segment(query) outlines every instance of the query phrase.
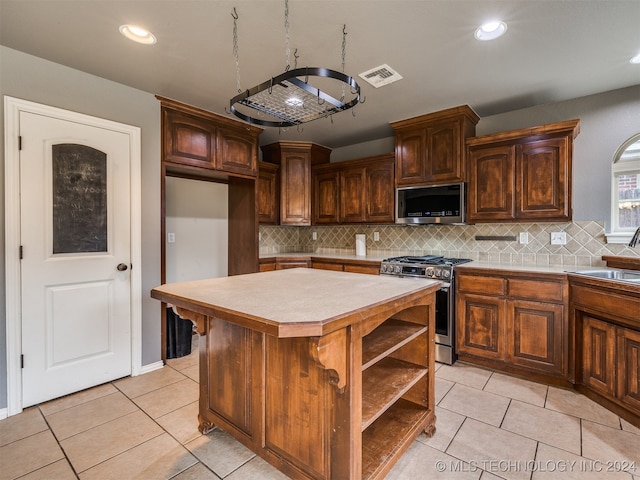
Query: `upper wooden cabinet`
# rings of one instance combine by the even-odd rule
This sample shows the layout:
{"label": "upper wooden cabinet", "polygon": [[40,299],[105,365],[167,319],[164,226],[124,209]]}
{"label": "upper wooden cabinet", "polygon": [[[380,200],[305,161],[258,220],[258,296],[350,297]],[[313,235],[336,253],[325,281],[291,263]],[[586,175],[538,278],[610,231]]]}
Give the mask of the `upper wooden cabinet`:
{"label": "upper wooden cabinet", "polygon": [[256,177],[257,171],[257,158],[258,138],[262,129],[229,119],[201,109],[159,97],[156,97],[161,101],[163,161],[169,170],[186,171],[193,175],[214,176],[214,171],[244,176]]}
{"label": "upper wooden cabinet", "polygon": [[272,144],[261,147],[263,155],[263,161],[280,165],[280,225],[311,225],[311,166],[329,162],[331,149],[307,142],[277,142]]}
{"label": "upper wooden cabinet", "polygon": [[571,120],[537,127],[506,132],[467,139],[468,159],[467,219],[470,223],[499,221],[504,222],[541,220],[546,221],[570,221],[572,216],[571,199],[572,153],[573,140],[579,132],[579,120]]}
{"label": "upper wooden cabinet", "polygon": [[339,162],[314,167],[312,176],[313,194],[312,210],[313,216],[313,224],[364,223],[394,223],[394,161],[393,154],[385,154],[351,161]]}
{"label": "upper wooden cabinet", "polygon": [[339,223],[339,206],[340,200],[339,196],[340,186],[340,172],[334,167],[322,168],[319,172],[316,168],[312,172],[312,224],[335,224]]}
{"label": "upper wooden cabinet", "polygon": [[390,123],[395,132],[396,186],[403,186],[434,184],[440,184],[465,181],[465,140],[475,135],[475,127],[480,117],[469,107],[464,105],[449,109],[401,121]]}
{"label": "upper wooden cabinet", "polygon": [[258,174],[257,191],[258,215],[259,223],[277,225],[279,222],[279,199],[280,195],[279,186],[279,166],[266,162],[258,162]]}
{"label": "upper wooden cabinet", "polygon": [[366,211],[367,206],[366,199],[366,166],[351,166],[340,170],[340,176],[339,199],[340,199],[339,218],[341,223],[360,223],[366,221],[367,216]]}

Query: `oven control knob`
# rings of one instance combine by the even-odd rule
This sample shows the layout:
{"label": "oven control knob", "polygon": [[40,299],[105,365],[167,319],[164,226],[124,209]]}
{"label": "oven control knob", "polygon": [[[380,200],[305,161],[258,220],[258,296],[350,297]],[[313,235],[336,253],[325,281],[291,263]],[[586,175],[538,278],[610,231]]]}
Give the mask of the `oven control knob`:
{"label": "oven control knob", "polygon": [[438,277],[438,278],[442,276],[442,271],[441,269],[437,269],[436,272],[436,277]]}
{"label": "oven control knob", "polygon": [[450,274],[451,275],[449,270],[445,270],[443,273],[444,278],[450,278]]}
{"label": "oven control knob", "polygon": [[400,265],[396,265],[394,269],[396,273],[401,273],[401,267]]}
{"label": "oven control knob", "polygon": [[427,268],[426,271],[426,276],[429,277],[434,277],[435,273],[433,268]]}

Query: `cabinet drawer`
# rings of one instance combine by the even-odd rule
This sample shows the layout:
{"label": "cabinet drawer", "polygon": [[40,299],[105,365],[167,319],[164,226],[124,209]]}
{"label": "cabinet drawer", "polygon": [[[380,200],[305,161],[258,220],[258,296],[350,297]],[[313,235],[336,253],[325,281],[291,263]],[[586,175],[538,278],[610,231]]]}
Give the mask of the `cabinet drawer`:
{"label": "cabinet drawer", "polygon": [[506,280],[498,277],[488,277],[462,274],[457,277],[458,289],[462,292],[495,295],[504,295],[506,292]]}
{"label": "cabinet drawer", "polygon": [[316,269],[320,269],[336,271],[343,271],[343,265],[339,263],[320,262],[314,261],[313,260],[312,267]]}
{"label": "cabinet drawer", "polygon": [[546,281],[526,279],[515,279],[513,278],[508,280],[508,296],[524,299],[537,300],[548,302],[554,302],[561,303],[563,300],[563,283],[560,281]]}
{"label": "cabinet drawer", "polygon": [[366,274],[379,275],[380,271],[380,267],[375,265],[366,265],[344,264],[344,271],[346,272],[359,273]]}

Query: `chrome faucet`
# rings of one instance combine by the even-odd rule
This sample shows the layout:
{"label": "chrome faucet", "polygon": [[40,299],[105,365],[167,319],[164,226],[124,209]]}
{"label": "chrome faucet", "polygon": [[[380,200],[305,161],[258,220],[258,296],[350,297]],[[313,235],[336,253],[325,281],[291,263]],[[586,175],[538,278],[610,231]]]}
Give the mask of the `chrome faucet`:
{"label": "chrome faucet", "polygon": [[628,245],[630,247],[635,247],[640,241],[640,227],[638,227],[633,236],[631,240]]}

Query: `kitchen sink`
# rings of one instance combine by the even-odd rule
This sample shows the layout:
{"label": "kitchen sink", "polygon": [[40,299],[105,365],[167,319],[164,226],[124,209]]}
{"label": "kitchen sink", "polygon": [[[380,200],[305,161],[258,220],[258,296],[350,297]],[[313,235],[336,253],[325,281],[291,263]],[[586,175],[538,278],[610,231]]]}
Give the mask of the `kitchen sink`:
{"label": "kitchen sink", "polygon": [[600,269],[596,270],[586,270],[570,272],[576,274],[584,275],[592,277],[630,282],[640,284],[640,271],[616,269]]}

